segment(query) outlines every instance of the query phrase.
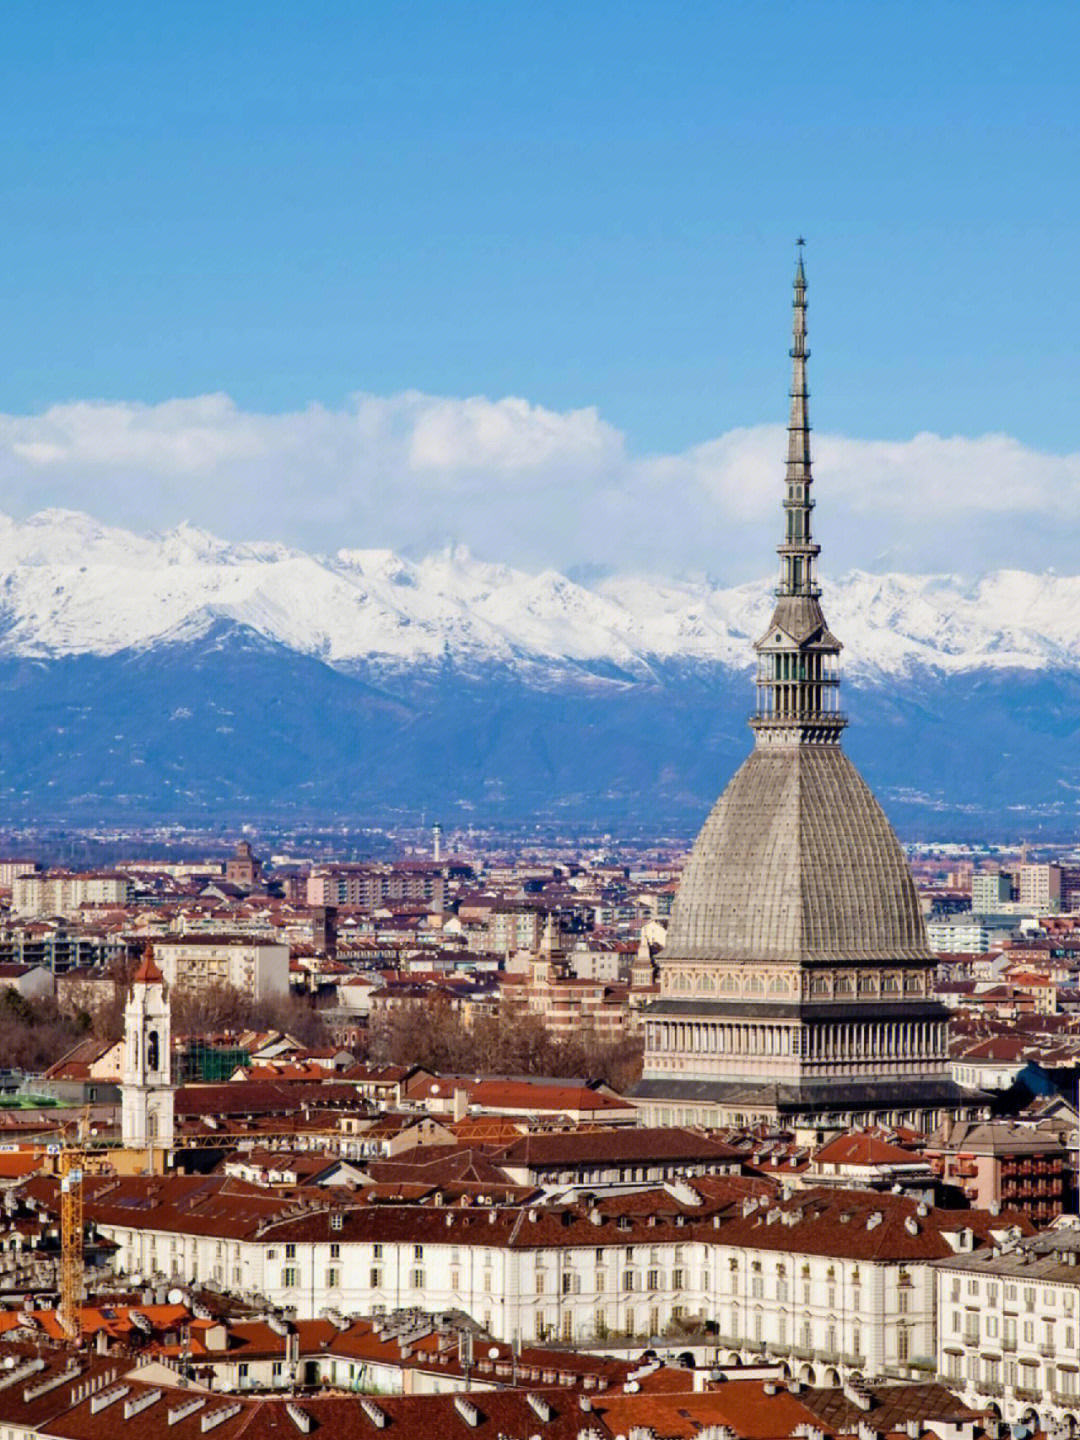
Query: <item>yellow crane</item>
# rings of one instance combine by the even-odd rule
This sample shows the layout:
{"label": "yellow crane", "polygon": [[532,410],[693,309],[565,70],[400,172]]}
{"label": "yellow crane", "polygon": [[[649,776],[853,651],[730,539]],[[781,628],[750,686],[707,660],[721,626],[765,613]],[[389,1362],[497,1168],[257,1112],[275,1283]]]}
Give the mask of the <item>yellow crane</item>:
{"label": "yellow crane", "polygon": [[[119,1143],[92,1139],[88,1106],[77,1120],[62,1127],[58,1141],[47,1145],[48,1152],[55,1157],[60,1193],[61,1254],[58,1316],[62,1327],[71,1340],[77,1342],[81,1339],[81,1311],[85,1296],[84,1227],[84,1181],[92,1146],[96,1166],[107,1163],[108,1151]],[[270,1144],[296,1142],[297,1131],[268,1132],[254,1135],[250,1132],[211,1132],[204,1135],[179,1137],[172,1149],[233,1147],[239,1142]],[[340,1131],[313,1130],[300,1133],[304,1137],[340,1138]]]}
{"label": "yellow crane", "polygon": [[85,1155],[80,1147],[64,1147],[61,1151],[59,1165],[61,1200],[61,1264],[59,1317],[62,1327],[73,1342],[81,1339],[81,1311],[84,1295],[84,1223],[83,1182]]}
{"label": "yellow crane", "polygon": [[84,1204],[83,1182],[86,1168],[86,1142],[89,1129],[89,1106],[76,1122],[63,1128],[60,1141],[56,1148],[60,1195],[61,1247],[59,1320],[70,1340],[81,1340],[81,1313],[84,1297]]}

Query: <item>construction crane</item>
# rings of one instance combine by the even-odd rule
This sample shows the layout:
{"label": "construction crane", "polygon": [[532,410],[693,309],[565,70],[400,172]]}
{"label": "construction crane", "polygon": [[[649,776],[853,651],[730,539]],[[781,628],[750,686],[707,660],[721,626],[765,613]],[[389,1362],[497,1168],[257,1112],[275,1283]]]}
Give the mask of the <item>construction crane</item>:
{"label": "construction crane", "polygon": [[78,1341],[81,1337],[81,1311],[84,1295],[84,1216],[83,1183],[85,1155],[79,1147],[64,1147],[61,1151],[59,1165],[61,1200],[61,1265],[59,1317],[61,1325],[71,1340]]}
{"label": "construction crane", "polygon": [[[62,1127],[58,1139],[45,1147],[46,1153],[55,1158],[60,1192],[61,1253],[58,1316],[61,1326],[70,1339],[77,1343],[81,1338],[81,1312],[85,1296],[84,1221],[84,1180],[90,1164],[96,1169],[108,1162],[109,1151],[120,1147],[120,1142],[97,1139],[91,1125],[88,1105],[77,1120]],[[341,1132],[328,1130],[284,1131],[261,1132],[216,1132],[178,1137],[172,1148],[176,1151],[198,1148],[234,1148],[239,1142],[270,1144],[294,1143],[298,1138],[341,1139]]]}
{"label": "construction crane", "polygon": [[84,1297],[84,1199],[83,1184],[86,1167],[86,1144],[89,1127],[89,1107],[83,1113],[73,1125],[64,1127],[57,1150],[57,1170],[60,1186],[61,1260],[59,1321],[70,1340],[78,1342],[81,1338],[81,1313]]}

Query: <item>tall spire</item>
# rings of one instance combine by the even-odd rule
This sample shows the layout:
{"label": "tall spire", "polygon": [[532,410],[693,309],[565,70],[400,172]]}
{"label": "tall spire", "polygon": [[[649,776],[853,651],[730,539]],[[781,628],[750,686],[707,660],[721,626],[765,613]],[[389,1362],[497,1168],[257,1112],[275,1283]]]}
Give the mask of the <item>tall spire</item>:
{"label": "tall spire", "polygon": [[840,643],[828,630],[818,597],[817,560],[820,550],[812,536],[812,472],[806,364],[809,354],[806,344],[806,280],[803,253],[804,242],[800,236],[794,282],[792,360],[788,446],[783,507],[785,521],[783,538],[777,550],[781,562],[776,606],[768,632],[755,646],[758,656],[758,710],[751,722],[760,743],[835,743],[846,721],[838,709],[839,662]]}
{"label": "tall spire", "polygon": [[802,247],[804,243],[800,236],[798,258],[794,282],[792,364],[786,476],[787,490],[784,506],[786,520],[784,541],[778,550],[782,563],[779,595],[817,595],[815,568],[820,547],[812,542],[811,515],[814,503],[809,493],[812,481],[806,364],[809,354],[806,344],[806,283]]}

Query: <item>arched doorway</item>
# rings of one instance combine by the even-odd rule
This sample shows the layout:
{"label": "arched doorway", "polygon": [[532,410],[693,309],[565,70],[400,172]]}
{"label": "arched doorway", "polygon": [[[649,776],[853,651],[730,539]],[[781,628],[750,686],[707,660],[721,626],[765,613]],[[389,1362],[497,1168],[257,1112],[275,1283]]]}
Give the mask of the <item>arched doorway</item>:
{"label": "arched doorway", "polygon": [[808,1364],[804,1364],[801,1368],[799,1374],[799,1379],[803,1382],[812,1386],[816,1385],[816,1373],[813,1367]]}
{"label": "arched doorway", "polygon": [[840,1384],[840,1376],[838,1371],[834,1368],[828,1368],[824,1371],[822,1383],[825,1387],[838,1387]]}

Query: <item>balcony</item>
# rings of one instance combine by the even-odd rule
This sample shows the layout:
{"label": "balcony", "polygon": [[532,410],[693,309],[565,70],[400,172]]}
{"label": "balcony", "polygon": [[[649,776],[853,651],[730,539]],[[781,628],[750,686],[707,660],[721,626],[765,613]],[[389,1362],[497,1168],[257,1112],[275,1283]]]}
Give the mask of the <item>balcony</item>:
{"label": "balcony", "polygon": [[1056,1347],[1052,1344],[1042,1344],[1038,1346],[1038,1353],[1045,1358],[1053,1359],[1056,1354]]}
{"label": "balcony", "polygon": [[1037,1402],[1043,1399],[1046,1393],[1041,1387],[1037,1386],[1032,1387],[1017,1385],[1014,1388],[1014,1394],[1017,1399],[1023,1401],[1033,1401]]}
{"label": "balcony", "polygon": [[1004,1385],[998,1382],[978,1382],[974,1385],[978,1394],[994,1398],[1003,1398],[1004,1394]]}

